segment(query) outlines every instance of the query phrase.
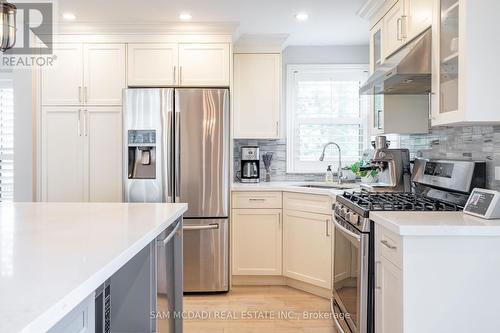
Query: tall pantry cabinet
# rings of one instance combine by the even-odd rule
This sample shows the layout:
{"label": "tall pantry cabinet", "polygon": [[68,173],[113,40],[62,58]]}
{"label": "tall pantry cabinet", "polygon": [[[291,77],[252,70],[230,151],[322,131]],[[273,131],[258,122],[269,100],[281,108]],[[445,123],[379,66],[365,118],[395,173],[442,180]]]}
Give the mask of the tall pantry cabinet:
{"label": "tall pantry cabinet", "polygon": [[41,201],[66,201],[117,202],[121,201],[122,191],[121,186],[122,150],[121,135],[122,127],[121,120],[122,90],[126,85],[126,69],[125,44],[115,43],[62,43],[53,46],[56,59],[52,68],[41,69],[41,84],[40,88],[41,98]]}

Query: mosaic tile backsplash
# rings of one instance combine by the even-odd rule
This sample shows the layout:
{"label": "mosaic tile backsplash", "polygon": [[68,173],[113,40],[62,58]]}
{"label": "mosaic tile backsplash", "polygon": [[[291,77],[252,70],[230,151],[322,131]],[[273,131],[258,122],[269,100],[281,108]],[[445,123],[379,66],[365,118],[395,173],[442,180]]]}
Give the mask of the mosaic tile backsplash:
{"label": "mosaic tile backsplash", "polygon": [[[467,127],[447,127],[433,128],[430,134],[414,135],[404,135],[400,137],[401,146],[409,149],[412,157],[459,159],[482,160],[487,160],[487,187],[496,190],[500,190],[500,181],[495,181],[495,167],[500,167],[500,126],[469,126]],[[255,145],[260,147],[261,155],[267,152],[274,153],[271,170],[272,181],[324,181],[324,174],[286,174],[286,139],[279,140],[234,140],[234,157],[235,179],[239,174],[240,166],[241,146]],[[265,174],[264,167],[261,160],[261,180],[263,181]]]}

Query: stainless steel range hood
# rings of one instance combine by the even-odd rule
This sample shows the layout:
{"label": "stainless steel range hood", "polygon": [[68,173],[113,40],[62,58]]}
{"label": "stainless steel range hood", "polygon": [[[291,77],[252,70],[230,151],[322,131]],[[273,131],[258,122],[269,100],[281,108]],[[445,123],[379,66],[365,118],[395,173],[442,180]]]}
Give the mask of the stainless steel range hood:
{"label": "stainless steel range hood", "polygon": [[369,95],[379,94],[392,95],[418,95],[429,94],[431,91],[432,36],[431,29],[429,28],[400,50],[388,58],[383,63],[360,89],[360,94]]}

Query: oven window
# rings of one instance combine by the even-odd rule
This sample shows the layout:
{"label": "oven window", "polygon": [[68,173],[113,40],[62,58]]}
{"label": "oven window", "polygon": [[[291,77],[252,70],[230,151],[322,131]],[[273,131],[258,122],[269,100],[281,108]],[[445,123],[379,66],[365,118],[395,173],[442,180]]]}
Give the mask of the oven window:
{"label": "oven window", "polygon": [[343,233],[337,228],[335,228],[335,241],[334,264],[334,288],[343,311],[347,313],[358,328],[359,326],[358,316],[359,302],[359,274],[360,270],[359,247],[359,242]]}

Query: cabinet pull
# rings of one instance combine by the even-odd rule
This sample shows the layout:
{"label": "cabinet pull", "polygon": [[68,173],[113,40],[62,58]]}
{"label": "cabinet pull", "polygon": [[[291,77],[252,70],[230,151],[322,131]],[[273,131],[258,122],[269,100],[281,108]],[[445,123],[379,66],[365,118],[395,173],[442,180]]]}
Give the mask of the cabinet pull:
{"label": "cabinet pull", "polygon": [[182,85],[182,66],[179,66],[179,84]]}
{"label": "cabinet pull", "polygon": [[84,86],[84,102],[87,103],[88,101],[88,95],[87,93],[88,91],[86,86]]}
{"label": "cabinet pull", "polygon": [[173,83],[175,86],[176,82],[176,70],[177,66],[174,66],[173,69]]}
{"label": "cabinet pull", "polygon": [[281,213],[278,213],[278,223],[279,229],[282,229],[282,222]]}
{"label": "cabinet pull", "polygon": [[279,121],[276,121],[276,137],[279,137]]}
{"label": "cabinet pull", "polygon": [[83,123],[84,127],[84,135],[85,137],[88,136],[87,125],[87,117],[88,111],[86,108],[84,111],[84,119]]}
{"label": "cabinet pull", "polygon": [[326,224],[326,236],[329,237],[331,236],[330,229],[330,219],[327,219],[325,220]]}
{"label": "cabinet pull", "polygon": [[401,18],[401,39],[403,40],[407,39],[407,16],[405,15],[404,14]]}
{"label": "cabinet pull", "polygon": [[77,130],[78,136],[81,136],[81,109],[78,109],[78,113]]}
{"label": "cabinet pull", "polygon": [[380,277],[379,268],[381,264],[381,261],[375,261],[375,289],[381,290],[382,289],[380,285],[379,279]]}
{"label": "cabinet pull", "polygon": [[398,41],[402,41],[401,33],[402,23],[402,19],[401,17],[397,19],[397,39]]}
{"label": "cabinet pull", "polygon": [[265,202],[267,200],[263,198],[249,198],[249,201],[261,202]]}
{"label": "cabinet pull", "polygon": [[79,103],[82,103],[82,87],[80,86],[79,85],[78,89]]}
{"label": "cabinet pull", "polygon": [[392,250],[396,250],[397,248],[396,246],[392,245],[386,240],[382,240],[381,243],[388,248]]}

